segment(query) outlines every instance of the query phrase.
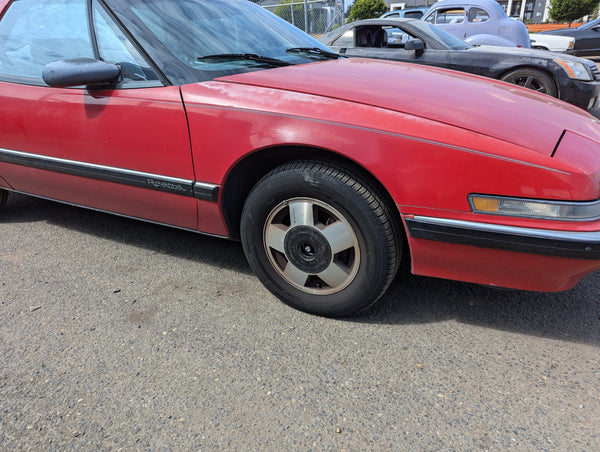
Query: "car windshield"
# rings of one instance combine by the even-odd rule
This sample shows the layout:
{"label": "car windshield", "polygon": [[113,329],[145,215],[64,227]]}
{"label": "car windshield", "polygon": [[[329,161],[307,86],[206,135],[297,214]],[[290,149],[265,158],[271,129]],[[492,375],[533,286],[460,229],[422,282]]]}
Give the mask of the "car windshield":
{"label": "car windshield", "polygon": [[[292,25],[253,3],[246,0],[177,0],[133,0],[125,2],[115,0],[107,2],[149,52],[156,61],[164,61],[166,53],[180,65],[179,74],[173,68],[167,76],[177,82],[185,82],[179,78],[184,73],[189,74],[195,72],[199,81],[225,75],[292,64],[297,64],[338,57],[331,54],[325,46]],[[296,49],[310,49],[314,51],[301,52]]]}
{"label": "car windshield", "polygon": [[578,28],[583,30],[590,29],[600,24],[600,18],[598,18],[580,26],[576,28]]}
{"label": "car windshield", "polygon": [[410,24],[423,31],[421,32],[427,35],[434,39],[450,50],[460,50],[470,48],[471,46],[458,38],[441,29],[435,25],[422,21],[415,21]]}

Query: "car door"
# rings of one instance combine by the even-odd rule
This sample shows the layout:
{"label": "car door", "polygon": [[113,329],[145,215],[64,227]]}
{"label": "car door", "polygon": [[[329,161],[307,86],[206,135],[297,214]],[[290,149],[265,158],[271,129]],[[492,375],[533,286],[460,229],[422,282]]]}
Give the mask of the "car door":
{"label": "car door", "polygon": [[576,35],[576,41],[575,45],[579,53],[583,56],[600,56],[600,24],[591,27],[580,33],[580,35]]}
{"label": "car door", "polygon": [[468,10],[467,19],[465,26],[465,34],[463,39],[473,36],[483,34],[499,35],[498,25],[491,20],[490,15],[486,10],[480,7],[471,6]]}
{"label": "car door", "polygon": [[[19,0],[8,2],[0,21],[0,185],[13,190],[130,216],[192,229],[197,227],[197,204],[193,194],[193,169],[187,122],[178,86],[166,86],[158,72],[97,0]],[[121,67],[121,78],[111,85],[65,88],[48,86],[41,77],[46,63],[67,58],[94,58],[117,64]]]}

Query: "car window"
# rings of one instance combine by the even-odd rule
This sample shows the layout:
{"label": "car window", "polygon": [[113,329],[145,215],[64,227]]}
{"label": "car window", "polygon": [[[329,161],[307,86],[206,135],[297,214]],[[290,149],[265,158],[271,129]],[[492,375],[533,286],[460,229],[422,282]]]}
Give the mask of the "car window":
{"label": "car window", "polygon": [[369,25],[367,26],[359,26],[347,31],[333,43],[334,46],[345,47],[361,47],[384,48],[403,48],[409,39],[416,37],[400,28],[389,25]]}
{"label": "car window", "polygon": [[209,80],[219,77],[253,71],[260,71],[291,64],[302,64],[338,58],[326,46],[296,27],[251,1],[229,0],[210,1],[186,0],[103,0],[109,9],[139,44],[172,84],[183,84]]}
{"label": "car window", "polygon": [[404,18],[409,18],[420,19],[423,15],[424,14],[420,11],[409,11],[404,14]]}
{"label": "car window", "polygon": [[454,24],[463,23],[465,19],[465,8],[451,8],[449,9],[439,9],[425,19],[425,21],[432,23],[439,24]]}
{"label": "car window", "polygon": [[346,47],[354,47],[354,29],[350,29],[344,33],[337,39],[332,43],[333,46]]}
{"label": "car window", "polygon": [[0,74],[22,77],[41,79],[43,67],[49,62],[65,58],[94,57],[94,54],[87,25],[85,0],[44,1],[34,0],[23,0],[12,3],[0,22]]}
{"label": "car window", "polygon": [[179,0],[175,2],[168,0],[146,0],[142,1],[129,2],[129,9],[177,60],[190,68],[208,72],[214,72],[232,70],[256,69],[263,65],[255,61],[243,60],[217,61],[206,57],[214,55],[233,55],[254,54],[279,59],[292,64],[310,62],[310,59],[300,58],[295,54],[286,51],[291,48],[303,47],[322,48],[321,44],[293,26],[284,26],[280,18],[247,2],[198,2],[186,0]]}
{"label": "car window", "polygon": [[487,22],[490,18],[489,14],[484,10],[482,8],[476,7],[472,7],[469,11],[469,13],[468,18],[469,22],[478,23]]}
{"label": "car window", "polygon": [[396,27],[385,27],[388,36],[387,41],[387,47],[392,48],[403,48],[408,40],[413,38],[413,36],[401,29]]}
{"label": "car window", "polygon": [[387,29],[392,27],[374,25],[367,26],[362,26],[355,28],[355,47],[366,47],[383,48],[387,47],[388,41],[388,34]]}
{"label": "car window", "polygon": [[452,35],[438,27],[434,25],[422,23],[423,24],[417,24],[419,28],[423,29],[424,33],[428,34],[431,38],[441,43],[443,47],[450,49],[456,50],[465,49],[470,47],[470,45]]}
{"label": "car window", "polygon": [[97,4],[94,10],[94,26],[100,48],[96,56],[88,24],[87,0],[21,0],[12,3],[0,22],[0,77],[36,84],[43,84],[42,73],[45,65],[50,62],[63,59],[80,58],[95,58],[99,56],[107,62],[122,64],[124,76],[132,80],[157,80],[158,78],[131,44]]}
{"label": "car window", "polygon": [[109,17],[105,10],[98,6],[96,2],[96,6],[94,9],[94,27],[97,39],[99,55],[102,60],[111,63],[117,64],[121,67],[122,77],[129,80],[134,81],[159,80],[158,76],[154,71],[146,62],[139,52],[116,24]]}

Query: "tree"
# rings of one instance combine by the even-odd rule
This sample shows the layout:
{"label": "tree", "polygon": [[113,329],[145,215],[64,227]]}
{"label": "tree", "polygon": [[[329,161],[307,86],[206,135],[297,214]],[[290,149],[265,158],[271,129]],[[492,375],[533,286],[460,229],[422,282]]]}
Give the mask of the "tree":
{"label": "tree", "polygon": [[551,0],[549,12],[551,19],[558,22],[568,22],[570,26],[573,21],[592,14],[598,5],[598,0]]}
{"label": "tree", "polygon": [[349,19],[350,22],[357,20],[361,20],[365,19],[376,18],[380,16],[388,10],[387,6],[383,0],[356,0],[354,4],[350,10]]}

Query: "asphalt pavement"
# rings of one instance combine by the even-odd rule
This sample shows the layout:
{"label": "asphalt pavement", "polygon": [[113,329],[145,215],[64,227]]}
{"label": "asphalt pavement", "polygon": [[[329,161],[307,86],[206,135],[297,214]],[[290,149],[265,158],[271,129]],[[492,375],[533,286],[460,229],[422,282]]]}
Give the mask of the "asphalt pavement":
{"label": "asphalt pavement", "polygon": [[368,451],[382,450],[525,451],[600,451],[600,271],[588,276],[572,290],[550,294],[500,290],[464,283],[400,274],[382,302],[359,317],[345,320],[324,319],[295,311],[276,300],[252,275],[239,244],[15,194],[0,217],[0,450],[153,450]]}

